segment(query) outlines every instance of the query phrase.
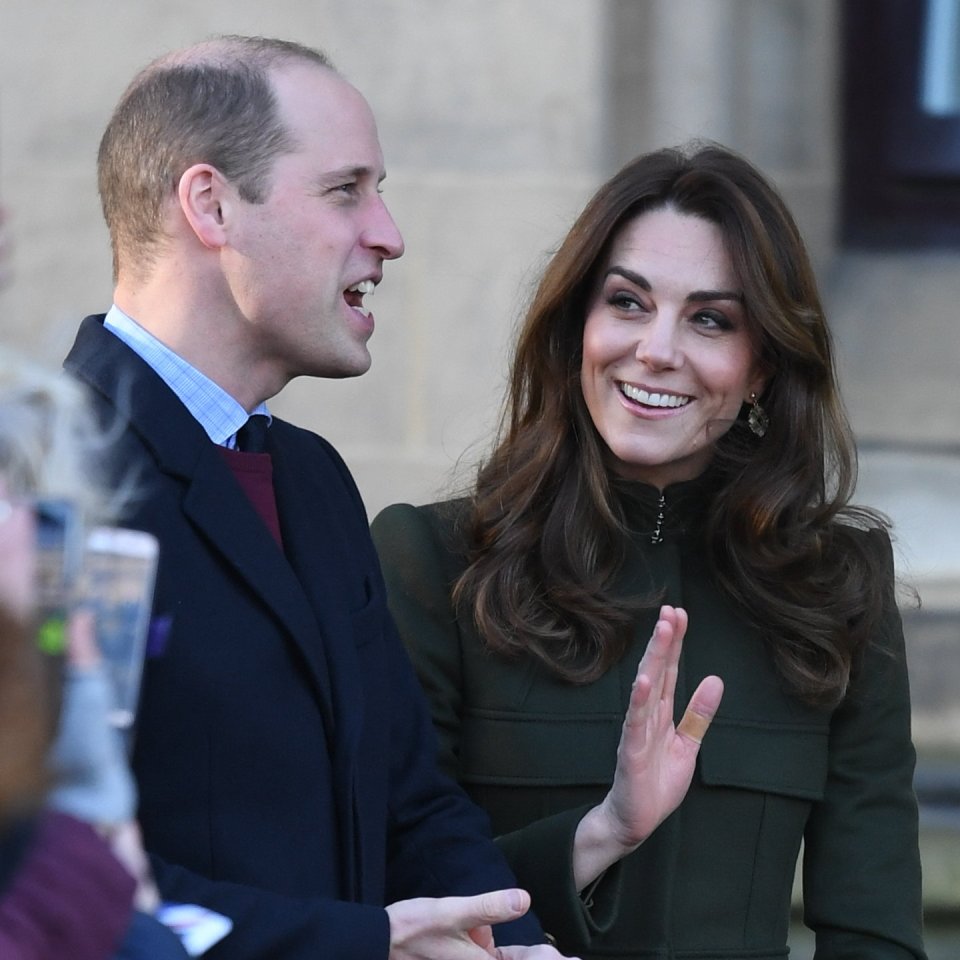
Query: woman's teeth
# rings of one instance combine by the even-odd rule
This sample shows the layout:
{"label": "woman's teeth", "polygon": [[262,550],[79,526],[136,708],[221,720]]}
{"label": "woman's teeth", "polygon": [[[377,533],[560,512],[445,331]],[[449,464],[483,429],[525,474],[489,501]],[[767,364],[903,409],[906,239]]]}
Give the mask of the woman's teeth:
{"label": "woman's teeth", "polygon": [[666,408],[675,408],[684,406],[690,401],[691,397],[686,395],[650,392],[627,383],[620,383],[620,390],[629,399],[647,406]]}

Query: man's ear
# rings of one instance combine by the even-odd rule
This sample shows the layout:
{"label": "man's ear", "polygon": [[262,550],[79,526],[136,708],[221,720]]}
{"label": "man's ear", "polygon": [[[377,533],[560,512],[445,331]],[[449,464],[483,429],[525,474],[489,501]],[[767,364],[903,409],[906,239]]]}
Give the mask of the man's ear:
{"label": "man's ear", "polygon": [[230,190],[221,173],[215,167],[201,162],[190,167],[182,174],[178,186],[178,202],[185,219],[200,242],[208,248],[217,249],[226,243],[226,233],[224,228],[226,208],[232,199]]}

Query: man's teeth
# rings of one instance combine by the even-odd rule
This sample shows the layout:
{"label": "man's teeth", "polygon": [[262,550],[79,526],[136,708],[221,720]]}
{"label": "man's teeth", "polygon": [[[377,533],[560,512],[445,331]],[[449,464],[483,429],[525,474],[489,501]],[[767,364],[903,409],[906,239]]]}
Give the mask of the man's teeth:
{"label": "man's teeth", "polygon": [[[355,284],[348,288],[347,292],[359,293],[361,298],[368,294],[373,294],[375,287],[375,283],[370,279],[366,279]],[[361,301],[352,307],[367,318],[370,313],[369,309],[365,307]]]}
{"label": "man's teeth", "polygon": [[690,400],[690,396],[664,393],[651,393],[641,388],[622,382],[619,387],[624,395],[637,402],[648,406],[668,408],[675,408],[685,406]]}

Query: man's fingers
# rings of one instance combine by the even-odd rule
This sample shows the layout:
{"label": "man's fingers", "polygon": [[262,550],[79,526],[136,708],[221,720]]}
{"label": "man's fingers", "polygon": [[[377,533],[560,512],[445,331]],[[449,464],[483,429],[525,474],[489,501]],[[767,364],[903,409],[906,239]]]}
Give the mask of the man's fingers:
{"label": "man's fingers", "polygon": [[677,728],[677,734],[697,743],[701,743],[716,713],[723,695],[723,682],[718,676],[707,676],[700,684],[694,694]]}
{"label": "man's fingers", "polygon": [[386,908],[390,925],[390,959],[397,960],[430,956],[470,957],[489,954],[494,945],[490,925],[514,920],[526,913],[530,905],[530,895],[521,889],[509,888],[469,897],[418,898],[391,903]]}
{"label": "man's fingers", "polygon": [[473,942],[490,954],[494,954],[495,950],[495,944],[493,934],[490,925],[484,925],[482,926],[473,928],[468,931],[468,935]]}
{"label": "man's fingers", "polygon": [[526,891],[519,889],[505,889],[485,893],[471,897],[459,897],[443,898],[455,915],[450,917],[451,925],[463,930],[515,920],[527,912],[530,906],[530,897]]}

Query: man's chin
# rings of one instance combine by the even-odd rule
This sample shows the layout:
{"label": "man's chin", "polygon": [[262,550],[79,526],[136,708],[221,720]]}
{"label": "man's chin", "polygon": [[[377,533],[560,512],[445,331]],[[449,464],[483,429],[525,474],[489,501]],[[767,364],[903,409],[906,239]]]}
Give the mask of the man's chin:
{"label": "man's chin", "polygon": [[318,363],[310,371],[305,371],[302,375],[310,376],[327,379],[345,379],[358,377],[364,374],[371,368],[372,360],[370,353],[364,348],[362,352],[358,352],[355,356],[338,358],[334,361],[328,360]]}

